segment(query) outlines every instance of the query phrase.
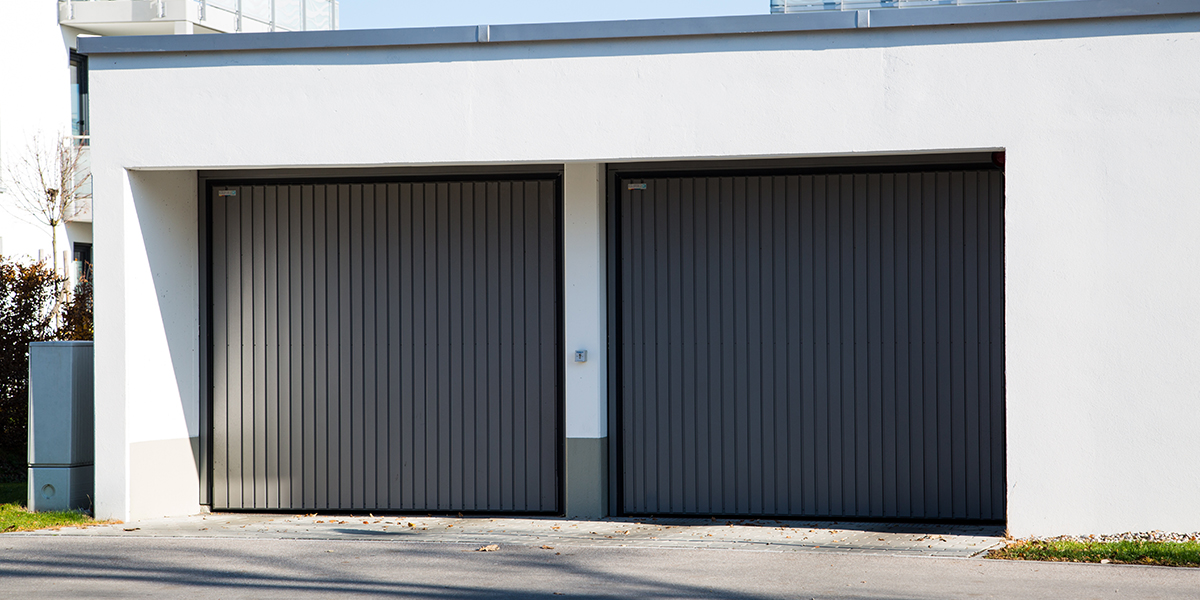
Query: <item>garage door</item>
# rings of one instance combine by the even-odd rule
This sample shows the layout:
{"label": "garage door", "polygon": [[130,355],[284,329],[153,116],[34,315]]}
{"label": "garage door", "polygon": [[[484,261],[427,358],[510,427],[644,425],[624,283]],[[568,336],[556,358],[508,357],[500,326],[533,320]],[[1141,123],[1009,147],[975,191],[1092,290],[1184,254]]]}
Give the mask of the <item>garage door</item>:
{"label": "garage door", "polygon": [[559,182],[552,179],[291,185],[211,185],[212,499],[214,508],[252,510],[368,510],[551,513],[560,512],[561,410],[559,371]]}
{"label": "garage door", "polygon": [[766,515],[836,518],[996,521],[1005,519],[1003,179],[998,169],[916,172],[618,178],[616,278],[619,398],[618,500],[625,514],[684,515]]}

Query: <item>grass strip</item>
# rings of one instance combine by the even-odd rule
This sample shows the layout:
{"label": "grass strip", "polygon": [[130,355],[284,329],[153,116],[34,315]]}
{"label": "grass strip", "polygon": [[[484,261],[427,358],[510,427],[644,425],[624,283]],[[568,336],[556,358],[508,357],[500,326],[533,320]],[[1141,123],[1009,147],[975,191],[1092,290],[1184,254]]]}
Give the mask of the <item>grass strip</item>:
{"label": "grass strip", "polygon": [[78,512],[48,512],[34,513],[15,503],[0,505],[0,533],[79,526],[100,524],[85,514]]}
{"label": "grass strip", "polygon": [[1138,541],[1102,542],[1054,541],[1023,541],[1012,543],[1006,547],[989,553],[987,557],[994,559],[1099,563],[1103,561],[1120,564],[1152,565],[1182,567],[1200,567],[1200,542],[1160,542]]}
{"label": "grass strip", "polygon": [[25,509],[27,486],[25,482],[0,484],[0,533],[69,527],[97,525],[112,523],[108,521],[96,521],[87,515],[76,511],[34,513]]}

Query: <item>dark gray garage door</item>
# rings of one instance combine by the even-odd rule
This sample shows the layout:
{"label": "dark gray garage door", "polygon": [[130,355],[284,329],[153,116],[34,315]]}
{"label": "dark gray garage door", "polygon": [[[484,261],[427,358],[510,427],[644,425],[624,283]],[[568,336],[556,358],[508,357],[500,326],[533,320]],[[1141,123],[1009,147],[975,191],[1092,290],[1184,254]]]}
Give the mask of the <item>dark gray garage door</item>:
{"label": "dark gray garage door", "polygon": [[558,512],[560,507],[559,258],[559,196],[557,179],[522,181],[414,182],[325,185],[213,186],[211,204],[212,444],[214,508],[251,510],[352,509],[419,511]]}
{"label": "dark gray garage door", "polygon": [[999,170],[958,170],[945,172],[618,179],[617,233],[619,369],[619,501],[627,514],[755,515],[997,521],[1005,519],[1003,180]]}

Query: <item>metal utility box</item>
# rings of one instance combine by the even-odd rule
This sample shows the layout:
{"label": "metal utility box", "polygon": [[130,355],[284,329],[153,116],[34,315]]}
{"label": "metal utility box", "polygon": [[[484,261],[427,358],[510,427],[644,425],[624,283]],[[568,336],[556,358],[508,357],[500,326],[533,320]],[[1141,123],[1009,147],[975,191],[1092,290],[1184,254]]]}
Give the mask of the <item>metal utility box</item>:
{"label": "metal utility box", "polygon": [[28,508],[35,511],[91,510],[94,482],[94,342],[43,342],[30,344],[29,357]]}

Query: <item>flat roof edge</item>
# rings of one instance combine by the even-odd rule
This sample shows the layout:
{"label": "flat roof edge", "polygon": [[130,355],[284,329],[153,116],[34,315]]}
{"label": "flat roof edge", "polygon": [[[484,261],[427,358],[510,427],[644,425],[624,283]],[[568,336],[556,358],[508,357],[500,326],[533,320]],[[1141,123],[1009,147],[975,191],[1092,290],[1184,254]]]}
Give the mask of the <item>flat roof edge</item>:
{"label": "flat roof edge", "polygon": [[1032,2],[841,11],[670,19],[392,29],[224,34],[94,37],[79,39],[78,50],[84,54],[119,54],[334,49],[501,43],[524,43],[762,34],[930,26],[967,25],[1200,14],[1200,2],[1193,0],[1045,0]]}

